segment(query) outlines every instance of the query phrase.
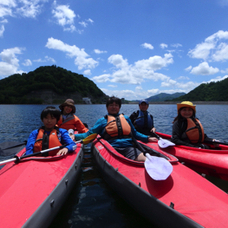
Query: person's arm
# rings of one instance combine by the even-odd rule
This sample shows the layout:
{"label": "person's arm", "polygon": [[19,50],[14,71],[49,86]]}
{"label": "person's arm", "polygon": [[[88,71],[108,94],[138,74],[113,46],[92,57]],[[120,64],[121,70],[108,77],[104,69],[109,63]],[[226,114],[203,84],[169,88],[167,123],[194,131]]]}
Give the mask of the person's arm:
{"label": "person's arm", "polygon": [[82,139],[83,139],[87,137],[92,134],[96,133],[97,134],[101,134],[103,131],[107,123],[107,121],[104,117],[98,120],[97,121],[93,127],[89,129],[90,130],[85,133],[79,134],[75,134],[75,139],[76,141]]}
{"label": "person's arm", "polygon": [[31,154],[33,153],[34,145],[35,144],[38,133],[38,130],[34,130],[30,135],[27,141],[26,148],[25,156],[26,155]]}
{"label": "person's arm", "polygon": [[86,133],[88,130],[84,125],[80,119],[76,116],[74,114],[75,120],[75,126],[78,132],[81,133]]}
{"label": "person's arm", "polygon": [[63,129],[60,128],[59,130],[61,134],[61,143],[62,145],[66,145],[66,147],[65,147],[58,152],[57,154],[60,155],[66,154],[68,152],[72,152],[76,149],[77,145],[76,144],[71,138],[69,135],[67,130]]}

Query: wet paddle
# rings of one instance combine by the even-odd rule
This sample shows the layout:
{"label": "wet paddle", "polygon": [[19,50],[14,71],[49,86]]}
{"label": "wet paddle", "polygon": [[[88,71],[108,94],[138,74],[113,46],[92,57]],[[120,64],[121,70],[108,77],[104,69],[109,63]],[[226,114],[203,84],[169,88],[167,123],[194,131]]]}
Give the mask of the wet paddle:
{"label": "wet paddle", "polygon": [[154,132],[153,133],[156,137],[157,139],[158,137],[158,143],[159,147],[164,148],[166,148],[170,146],[174,146],[176,145],[172,142],[168,140],[162,138]]}

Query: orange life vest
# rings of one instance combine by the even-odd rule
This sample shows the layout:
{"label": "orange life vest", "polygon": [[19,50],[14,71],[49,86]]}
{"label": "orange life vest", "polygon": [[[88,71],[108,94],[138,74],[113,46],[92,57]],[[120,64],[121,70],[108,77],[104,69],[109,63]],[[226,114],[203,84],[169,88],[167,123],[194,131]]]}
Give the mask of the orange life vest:
{"label": "orange life vest", "polygon": [[106,116],[107,120],[107,124],[105,128],[105,133],[104,131],[103,138],[105,138],[107,141],[108,139],[117,138],[130,137],[131,133],[131,127],[125,118],[123,114],[120,114],[120,115],[116,117],[109,115]]}
{"label": "orange life vest", "polygon": [[187,136],[191,142],[192,143],[202,143],[204,140],[204,131],[203,127],[198,119],[195,119],[195,122],[193,119],[189,118],[187,118],[187,128],[186,132],[185,132]]}
{"label": "orange life vest", "polygon": [[76,123],[75,119],[75,115],[73,115],[67,118],[63,121],[63,119],[61,115],[60,119],[57,124],[58,124],[58,126],[62,128],[67,130],[71,129],[75,130],[76,126],[75,128],[75,121]]}
{"label": "orange life vest", "polygon": [[[55,147],[60,146],[62,145],[59,140],[58,135],[58,128],[54,128],[50,133],[49,135],[45,134],[44,133],[44,129],[42,128],[40,128],[35,142],[33,151],[34,153],[43,150]],[[51,151],[47,154],[50,156],[52,156],[56,155],[59,150],[59,149]]]}

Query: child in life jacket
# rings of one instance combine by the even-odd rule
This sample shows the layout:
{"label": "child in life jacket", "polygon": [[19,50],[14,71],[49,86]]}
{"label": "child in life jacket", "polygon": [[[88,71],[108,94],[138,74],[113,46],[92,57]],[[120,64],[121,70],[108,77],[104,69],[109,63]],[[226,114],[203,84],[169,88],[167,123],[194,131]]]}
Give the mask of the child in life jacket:
{"label": "child in life jacket", "polygon": [[59,110],[54,107],[50,106],[48,106],[41,112],[41,116],[40,117],[44,125],[40,128],[33,131],[30,135],[27,142],[26,149],[26,155],[59,146],[66,145],[64,148],[57,150],[51,151],[47,154],[50,156],[59,155],[64,155],[68,153],[69,152],[73,152],[76,148],[76,144],[70,137],[67,130],[60,128],[56,127],[57,122],[59,119],[61,114]]}
{"label": "child in life jacket", "polygon": [[74,100],[70,99],[67,99],[64,103],[59,106],[61,113],[60,119],[58,120],[57,125],[61,128],[63,128],[67,130],[72,129],[78,131],[78,133],[84,133],[88,131],[88,130],[78,117],[74,114],[76,111],[75,105],[74,104]]}
{"label": "child in life jacket", "polygon": [[[172,142],[173,142],[178,145],[183,145],[193,147],[203,148],[207,149],[211,148],[203,143],[207,142],[214,142],[217,140],[208,137],[204,132],[203,126],[202,125],[199,120],[195,117],[196,109],[196,105],[193,105],[193,103],[189,101],[184,101],[182,102],[177,104],[177,108],[178,116],[174,119],[173,123],[172,134]],[[217,146],[216,144],[213,145]]]}

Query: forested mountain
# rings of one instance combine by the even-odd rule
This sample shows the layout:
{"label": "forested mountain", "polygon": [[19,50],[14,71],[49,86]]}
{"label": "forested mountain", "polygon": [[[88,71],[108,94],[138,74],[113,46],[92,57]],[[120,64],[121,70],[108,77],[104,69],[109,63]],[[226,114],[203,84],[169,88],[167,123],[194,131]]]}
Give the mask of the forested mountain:
{"label": "forested mountain", "polygon": [[170,94],[164,93],[160,93],[160,94],[153,96],[150,97],[146,99],[148,102],[162,101],[166,101],[171,100],[175,98],[179,97],[185,94],[186,93],[178,93]]}
{"label": "forested mountain", "polygon": [[197,101],[228,101],[228,78],[227,78],[223,80],[218,82],[213,82],[205,84],[206,83],[202,84],[187,94],[172,100],[178,101],[182,100]]}
{"label": "forested mountain", "polygon": [[28,73],[19,74],[15,74],[4,79],[0,80],[0,104],[31,104],[54,103],[62,103],[65,99],[70,98],[74,99],[76,103],[82,103],[82,97],[89,97],[93,103],[102,103],[106,101],[107,97],[96,85],[95,83],[82,75],[68,71],[60,67],[52,66],[48,66],[40,67],[35,70]]}

